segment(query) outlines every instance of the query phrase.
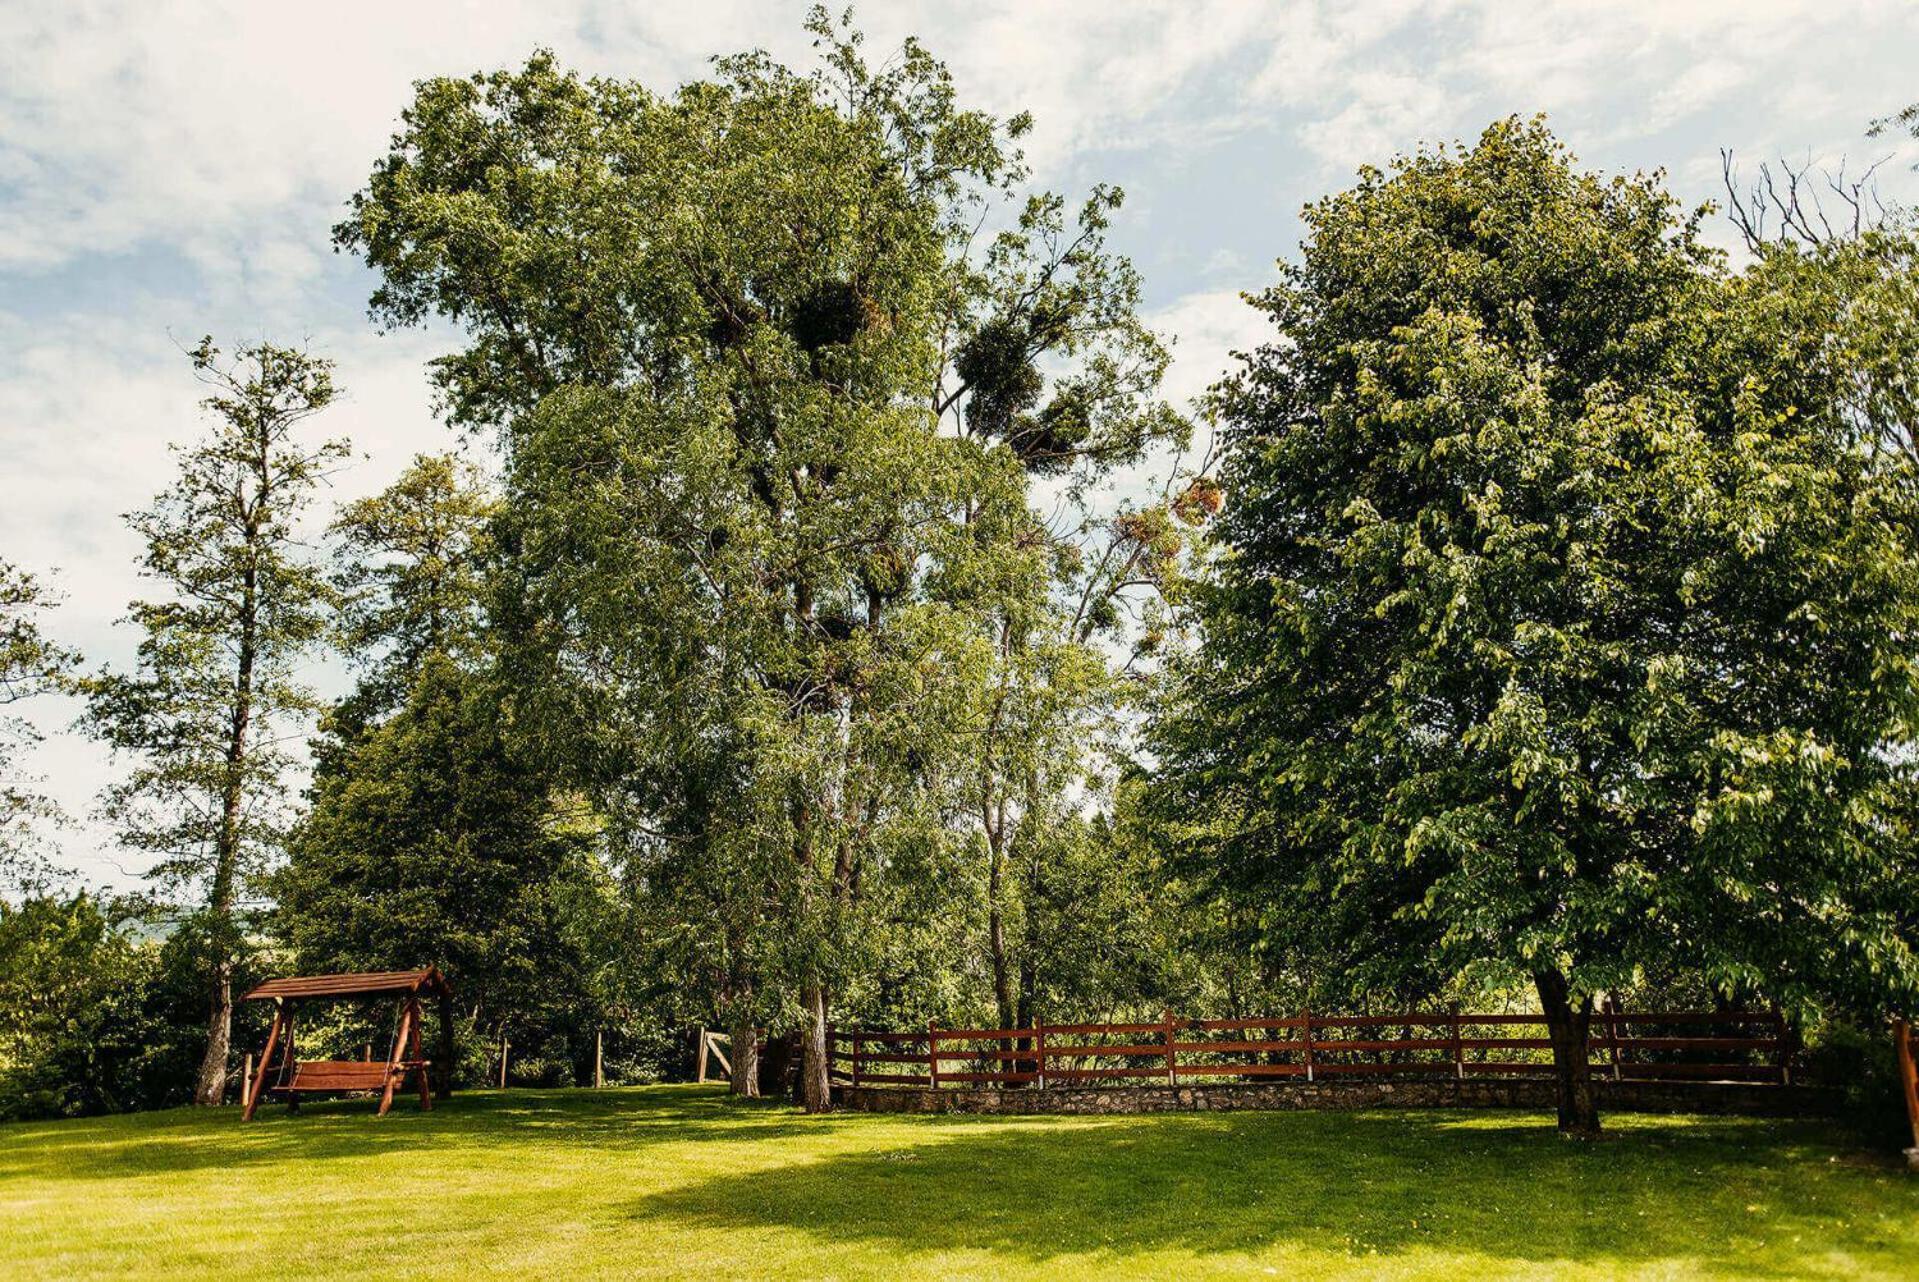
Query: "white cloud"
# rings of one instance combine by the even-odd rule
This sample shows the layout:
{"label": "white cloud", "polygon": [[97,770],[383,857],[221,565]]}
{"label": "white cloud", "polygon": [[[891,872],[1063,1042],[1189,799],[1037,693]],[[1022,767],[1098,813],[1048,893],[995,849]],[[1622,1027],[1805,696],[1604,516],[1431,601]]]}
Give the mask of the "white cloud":
{"label": "white cloud", "polygon": [[1236,290],[1212,290],[1187,295],[1145,317],[1149,325],[1159,333],[1173,338],[1173,361],[1163,387],[1169,400],[1178,405],[1190,405],[1233,366],[1235,353],[1248,353],[1272,337],[1271,321]]}
{"label": "white cloud", "polygon": [[1380,163],[1397,154],[1413,150],[1422,142],[1444,137],[1453,132],[1456,121],[1451,100],[1440,85],[1414,76],[1372,71],[1352,78],[1352,99],[1338,114],[1300,126],[1299,137],[1311,152],[1343,171],[1367,162]]}
{"label": "white cloud", "polygon": [[[0,7],[0,271],[52,265],[160,240],[194,258],[295,284],[308,267],[294,251],[253,234],[266,222],[289,244],[324,245],[326,228],[380,149],[414,78],[513,63],[539,43],[591,71],[637,77],[664,88],[699,71],[706,56],[762,43],[788,59],[806,56],[800,4],[731,0],[633,5],[597,0],[377,4],[356,0],[319,9],[245,3],[93,3]],[[1283,107],[1316,153],[1346,165],[1352,149],[1443,133],[1478,115],[1540,109],[1584,111],[1626,99],[1640,128],[1732,98],[1765,115],[1782,91],[1804,82],[1809,44],[1848,53],[1919,34],[1919,7],[1878,0],[1758,4],[1755,0],[1566,0],[1520,5],[1493,0],[1153,0],[1117,6],[1106,0],[994,1],[960,9],[932,3],[875,7],[861,15],[878,53],[915,31],[953,64],[969,97],[1003,111],[1032,107],[1039,119],[1034,155],[1047,168],[1099,147],[1217,137],[1219,130],[1257,128]]]}

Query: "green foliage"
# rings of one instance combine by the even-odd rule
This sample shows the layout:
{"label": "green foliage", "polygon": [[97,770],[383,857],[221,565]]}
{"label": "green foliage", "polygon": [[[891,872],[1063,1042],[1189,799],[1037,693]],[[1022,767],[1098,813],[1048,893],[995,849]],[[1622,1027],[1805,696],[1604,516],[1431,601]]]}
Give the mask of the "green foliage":
{"label": "green foliage", "polygon": [[1914,310],[1909,242],[1887,235],[1809,253],[1787,248],[1732,276],[1654,179],[1581,174],[1541,124],[1505,121],[1465,151],[1425,150],[1308,209],[1304,252],[1260,300],[1277,333],[1219,393],[1230,437],[1218,578],[1201,600],[1207,643],[1182,673],[1183,704],[1158,731],[1168,767],[1162,797],[1195,867],[1259,915],[1260,929],[1318,994],[1423,996],[1458,978],[1487,987],[1560,974],[1575,1000],[1654,972],[1691,974],[1725,996],[1876,1010],[1919,993],[1911,854],[1915,494],[1911,455],[1882,448],[1912,421],[1895,362],[1909,359]]}
{"label": "green foliage", "polygon": [[279,779],[287,761],[274,732],[314,711],[314,698],[299,678],[302,664],[323,637],[333,592],[300,538],[299,522],[328,468],[347,453],[343,443],[308,444],[297,429],[335,398],[329,362],[267,343],[244,349],[230,363],[206,340],[191,354],[196,374],[214,390],[203,402],[214,427],[201,442],[176,450],[180,476],[148,509],[128,516],[129,525],[146,543],[142,572],[165,591],[160,600],[133,602],[128,619],[141,633],[137,667],[130,673],[105,672],[89,681],[88,728],[135,763],[127,778],[109,790],[103,804],[117,817],[123,845],[159,859],[150,873],[165,889],[198,891],[217,919],[225,917],[250,880],[263,872],[284,831]]}
{"label": "green foliage", "polygon": [[38,851],[38,827],[59,817],[53,804],[34,789],[32,780],[22,774],[18,762],[19,754],[38,740],[34,727],[12,713],[13,706],[33,696],[59,687],[78,657],[48,639],[41,629],[40,616],[54,603],[45,585],[34,576],[0,559],[0,889],[12,885],[33,889],[43,885],[52,873]]}
{"label": "green foliage", "polygon": [[447,456],[422,456],[385,491],[347,506],[334,523],[338,554],[333,580],[345,594],[340,633],[362,681],[323,721],[309,806],[289,842],[289,861],[274,880],[277,930],[303,972],[441,966],[461,1000],[460,1040],[482,1066],[503,1031],[529,1060],[557,1037],[555,1054],[586,1055],[609,998],[590,970],[617,942],[599,904],[612,893],[593,879],[590,827],[567,823],[549,771],[535,762],[511,734],[514,696],[497,669],[498,640],[486,617],[493,524],[500,512],[476,471]]}
{"label": "green foliage", "polygon": [[180,1101],[192,1081],[191,1072],[172,1078],[182,1095],[168,1102],[166,1074],[153,1071],[165,1058],[166,1028],[148,1007],[161,969],[159,947],[134,941],[89,895],[67,899],[32,897],[15,906],[0,900],[0,1120],[109,1112]]}
{"label": "green foliage", "polygon": [[548,883],[578,850],[575,844],[548,831],[545,779],[515,761],[496,720],[497,693],[440,654],[424,661],[406,691],[406,702],[389,718],[329,752],[328,766],[314,781],[312,807],[295,832],[288,863],[275,879],[279,932],[293,948],[302,972],[441,965],[467,1004],[525,1010],[541,984],[540,971],[555,945]]}
{"label": "green foliage", "polygon": [[411,677],[429,657],[444,655],[470,664],[480,659],[485,641],[482,607],[490,548],[489,526],[499,509],[475,466],[449,454],[417,456],[389,490],[343,506],[331,525],[339,553],[333,584],[340,593],[339,646],[361,669],[361,685],[351,706],[334,714],[373,719],[394,709]]}

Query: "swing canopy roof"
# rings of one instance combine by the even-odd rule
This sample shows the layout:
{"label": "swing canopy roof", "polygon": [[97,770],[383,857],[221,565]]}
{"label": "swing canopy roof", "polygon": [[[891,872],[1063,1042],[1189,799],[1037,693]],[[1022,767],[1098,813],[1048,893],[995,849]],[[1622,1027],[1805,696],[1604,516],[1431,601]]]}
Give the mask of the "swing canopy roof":
{"label": "swing canopy roof", "polygon": [[245,993],[241,1000],[315,998],[340,998],[375,995],[400,996],[417,995],[452,996],[452,990],[435,966],[415,970],[350,973],[304,977],[289,977],[267,980]]}

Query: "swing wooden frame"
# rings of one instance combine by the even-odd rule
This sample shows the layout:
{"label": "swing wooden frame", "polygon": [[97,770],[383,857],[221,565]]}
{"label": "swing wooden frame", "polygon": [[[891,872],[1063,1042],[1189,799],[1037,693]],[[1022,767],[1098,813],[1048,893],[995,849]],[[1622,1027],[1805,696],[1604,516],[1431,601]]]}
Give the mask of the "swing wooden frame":
{"label": "swing wooden frame", "polygon": [[[440,1094],[449,1095],[452,1061],[452,990],[435,966],[416,970],[291,977],[269,980],[244,993],[242,1000],[272,1000],[274,1016],[252,1078],[244,1084],[242,1121],[251,1121],[262,1099],[272,1095],[285,1100],[292,1111],[302,1095],[379,1092],[378,1117],[389,1112],[395,1092],[410,1078],[415,1078],[423,1112],[433,1107],[429,1070],[435,1066],[422,1050],[423,997],[437,997],[440,1017]],[[297,1010],[304,1001],[390,996],[396,1003],[395,1031],[385,1060],[298,1060],[295,1041]]]}

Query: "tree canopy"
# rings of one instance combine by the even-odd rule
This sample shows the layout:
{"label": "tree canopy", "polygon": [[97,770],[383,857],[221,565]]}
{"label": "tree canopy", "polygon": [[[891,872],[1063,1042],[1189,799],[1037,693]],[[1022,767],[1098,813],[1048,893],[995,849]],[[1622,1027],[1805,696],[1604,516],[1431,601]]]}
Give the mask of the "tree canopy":
{"label": "tree canopy", "polygon": [[[1185,845],[1225,893],[1261,903],[1266,930],[1322,993],[1429,993],[1456,977],[1494,987],[1525,978],[1579,1043],[1559,1058],[1585,1064],[1583,1016],[1597,993],[1682,969],[1727,995],[1800,1003],[1908,998],[1919,983],[1911,845],[1915,507],[1910,455],[1878,449],[1883,416],[1856,396],[1910,311],[1840,307],[1844,273],[1908,248],[1890,239],[1808,256],[1789,246],[1734,274],[1654,178],[1585,174],[1541,123],[1507,120],[1464,149],[1426,149],[1307,209],[1307,241],[1258,303],[1276,331],[1218,394],[1229,443],[1216,581],[1203,595],[1204,644],[1182,673],[1185,701],[1159,727],[1165,805],[1184,822]],[[1589,1098],[1561,1121],[1573,1130],[1595,1127]]]}

